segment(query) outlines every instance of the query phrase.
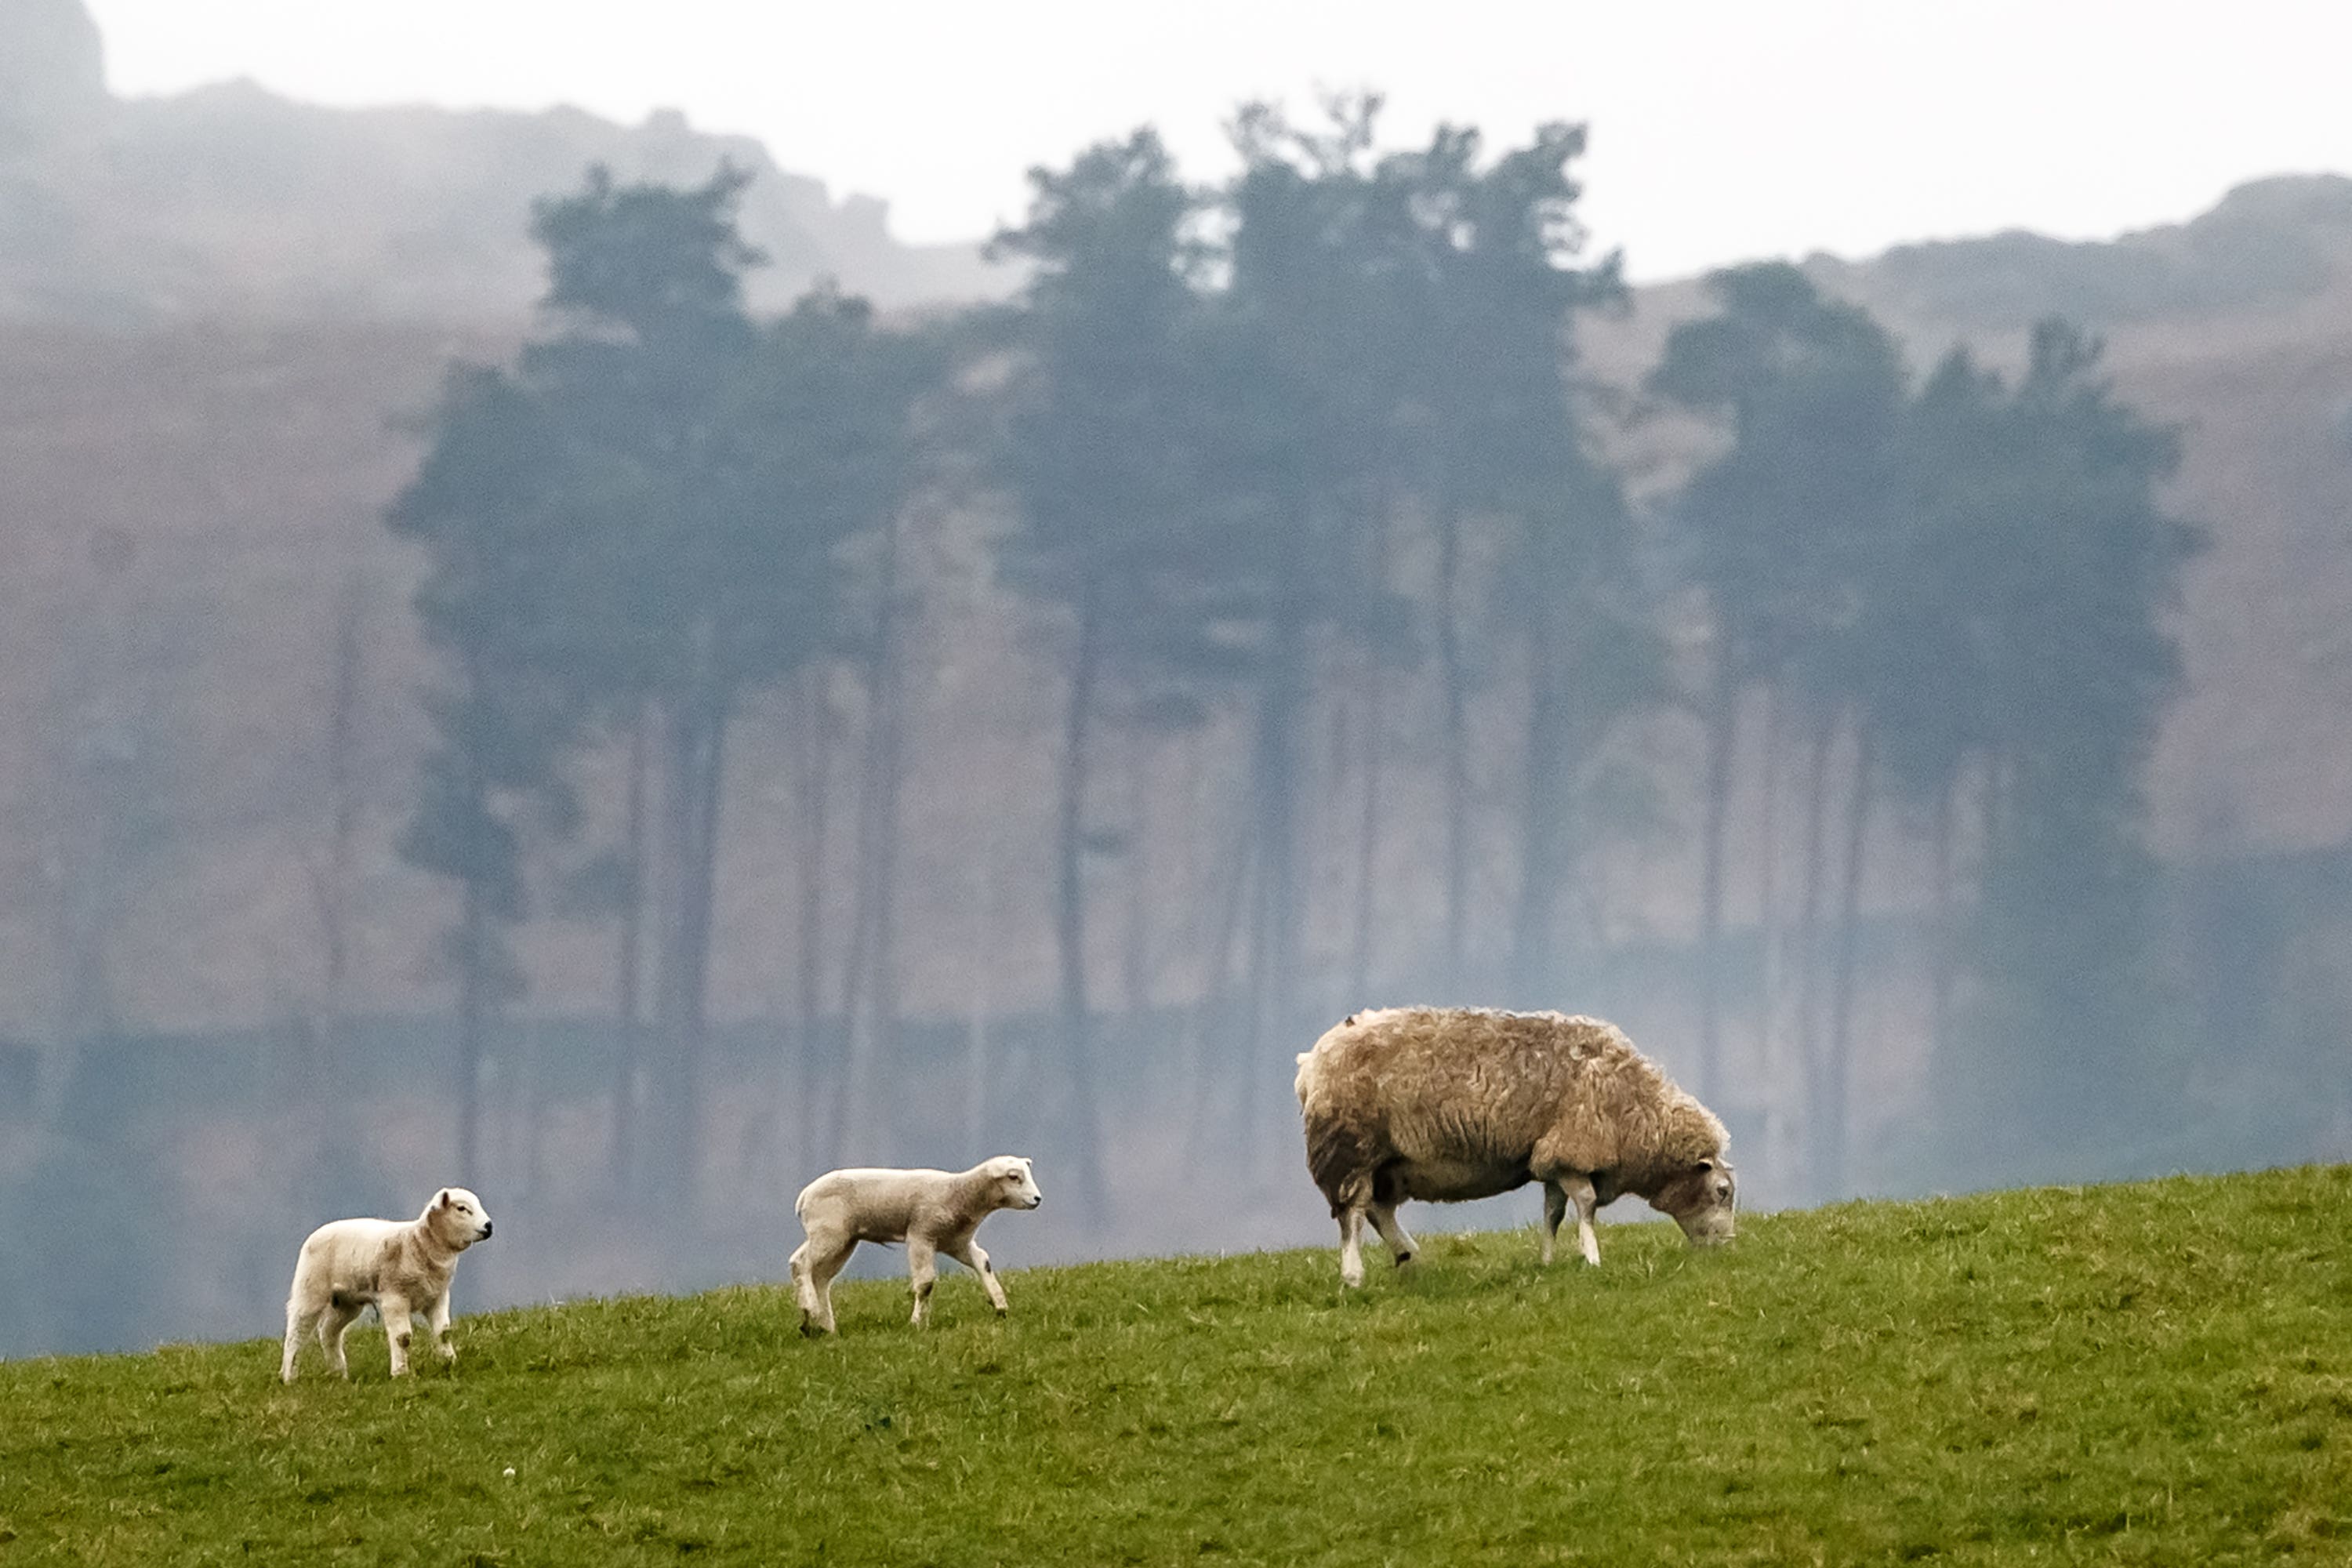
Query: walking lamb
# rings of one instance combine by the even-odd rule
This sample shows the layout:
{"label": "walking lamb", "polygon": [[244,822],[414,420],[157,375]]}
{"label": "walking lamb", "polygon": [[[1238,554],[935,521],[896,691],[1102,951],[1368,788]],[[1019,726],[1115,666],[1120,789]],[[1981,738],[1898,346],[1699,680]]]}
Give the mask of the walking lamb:
{"label": "walking lamb", "polygon": [[1043,1201],[1028,1158],[1000,1155],[961,1173],[933,1170],[856,1168],[834,1171],[813,1181],[798,1196],[794,1205],[807,1236],[789,1261],[805,1334],[835,1331],[831,1284],[860,1242],[905,1242],[912,1288],[914,1326],[924,1326],[935,1276],[935,1255],[943,1253],[977,1273],[999,1317],[1008,1312],[1006,1298],[987,1255],[972,1238],[981,1221],[998,1209],[1034,1210]]}

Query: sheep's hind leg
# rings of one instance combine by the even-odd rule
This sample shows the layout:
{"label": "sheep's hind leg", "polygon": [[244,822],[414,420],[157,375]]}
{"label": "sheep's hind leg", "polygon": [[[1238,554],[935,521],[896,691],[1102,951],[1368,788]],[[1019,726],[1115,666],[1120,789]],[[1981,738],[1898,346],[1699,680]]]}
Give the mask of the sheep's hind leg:
{"label": "sheep's hind leg", "polygon": [[1582,1175],[1570,1175],[1559,1179],[1559,1184],[1568,1200],[1574,1205],[1578,1219],[1578,1234],[1580,1249],[1587,1265],[1598,1267],[1600,1260],[1594,1221],[1598,1206],[1597,1194],[1591,1180]]}
{"label": "sheep's hind leg", "polygon": [[828,1238],[823,1246],[814,1236],[793,1254],[793,1270],[803,1316],[802,1332],[814,1335],[836,1331],[831,1293],[832,1281],[845,1265],[856,1246],[855,1239],[836,1242]]}
{"label": "sheep's hind leg", "polygon": [[311,1321],[317,1314],[314,1310],[306,1310],[297,1299],[289,1299],[287,1307],[287,1320],[281,1364],[281,1380],[289,1384],[295,1380],[297,1357],[300,1342],[310,1330]]}
{"label": "sheep's hind leg", "polygon": [[1367,1212],[1372,1224],[1391,1252],[1396,1266],[1401,1268],[1412,1262],[1418,1251],[1417,1244],[1396,1218],[1396,1205],[1376,1202],[1370,1205]]}
{"label": "sheep's hind leg", "polygon": [[917,1328],[924,1327],[927,1320],[928,1306],[936,1279],[935,1247],[929,1242],[909,1235],[906,1243],[913,1301],[911,1322]]}
{"label": "sheep's hind leg", "polygon": [[1548,1267],[1554,1259],[1556,1236],[1567,1214],[1568,1199],[1566,1192],[1557,1182],[1547,1179],[1543,1184],[1544,1212],[1541,1237],[1540,1263]]}

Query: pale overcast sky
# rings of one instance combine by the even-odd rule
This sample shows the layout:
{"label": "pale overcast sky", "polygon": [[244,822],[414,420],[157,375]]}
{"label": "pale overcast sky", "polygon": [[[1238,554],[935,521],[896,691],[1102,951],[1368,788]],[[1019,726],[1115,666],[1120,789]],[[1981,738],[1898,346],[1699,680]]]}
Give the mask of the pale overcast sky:
{"label": "pale overcast sky", "polygon": [[675,105],[703,128],[758,135],[783,167],[890,201],[895,232],[911,241],[978,238],[1022,209],[1024,169],[1146,121],[1158,124],[1198,178],[1223,172],[1222,124],[1237,100],[1265,94],[1307,106],[1321,88],[1379,87],[1390,96],[1389,137],[1412,141],[1443,117],[1515,139],[1546,118],[1590,123],[1587,217],[1601,246],[1623,245],[1635,277],[1677,276],[1727,260],[1823,249],[1855,257],[1906,240],[2020,227],[2084,238],[2191,216],[2240,180],[2279,172],[2352,171],[2352,5],[2344,0],[1582,0],[1395,3],[1391,0],[936,0],[812,5],[770,0],[88,0],[106,36],[115,91],[151,95],[245,75],[293,97],[334,104],[577,105],[628,121]]}

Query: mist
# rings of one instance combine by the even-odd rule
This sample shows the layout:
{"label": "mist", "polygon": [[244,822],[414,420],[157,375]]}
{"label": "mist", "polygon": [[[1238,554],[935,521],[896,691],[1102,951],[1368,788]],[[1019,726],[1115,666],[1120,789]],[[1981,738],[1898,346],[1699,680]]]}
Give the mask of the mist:
{"label": "mist", "polygon": [[[783,1278],[798,1188],[829,1167],[1032,1157],[1049,1204],[990,1233],[1003,1266],[1328,1242],[1299,1143],[1293,1058],[1350,1011],[1410,1002],[1554,1010],[1611,1018],[1727,1121],[1751,1207],[2352,1158],[2352,820],[2343,789],[2352,577],[2352,180],[2261,179],[2191,223],[2099,245],[2006,236],[1640,286],[1587,232],[1585,126],[1391,132],[1377,96],[1235,107],[1230,158],[1199,170],[1143,127],[1033,172],[1025,210],[987,246],[900,247],[866,205],[675,120],[312,110],[250,89],[130,103],[108,96],[85,18],[63,0],[10,21],[42,53],[0,127],[0,494],[15,566],[0,605],[0,1355],[26,1356],[270,1334],[300,1237],[331,1217],[412,1215],[444,1184],[481,1192],[499,1230],[467,1260],[464,1309]],[[1433,1227],[1531,1223],[1533,1191],[1415,1218]]]}

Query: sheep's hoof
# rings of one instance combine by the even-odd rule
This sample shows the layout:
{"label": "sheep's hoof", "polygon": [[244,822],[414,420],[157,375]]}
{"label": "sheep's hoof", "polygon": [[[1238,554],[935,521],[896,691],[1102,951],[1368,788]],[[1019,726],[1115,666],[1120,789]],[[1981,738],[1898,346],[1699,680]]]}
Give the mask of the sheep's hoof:
{"label": "sheep's hoof", "polygon": [[995,1310],[995,1316],[1001,1320],[1008,1316],[1009,1310],[1004,1307],[999,1307]]}
{"label": "sheep's hoof", "polygon": [[1415,1261],[1417,1255],[1412,1252],[1402,1252],[1395,1255],[1394,1259],[1394,1265],[1399,1269],[1402,1269],[1411,1265]]}

